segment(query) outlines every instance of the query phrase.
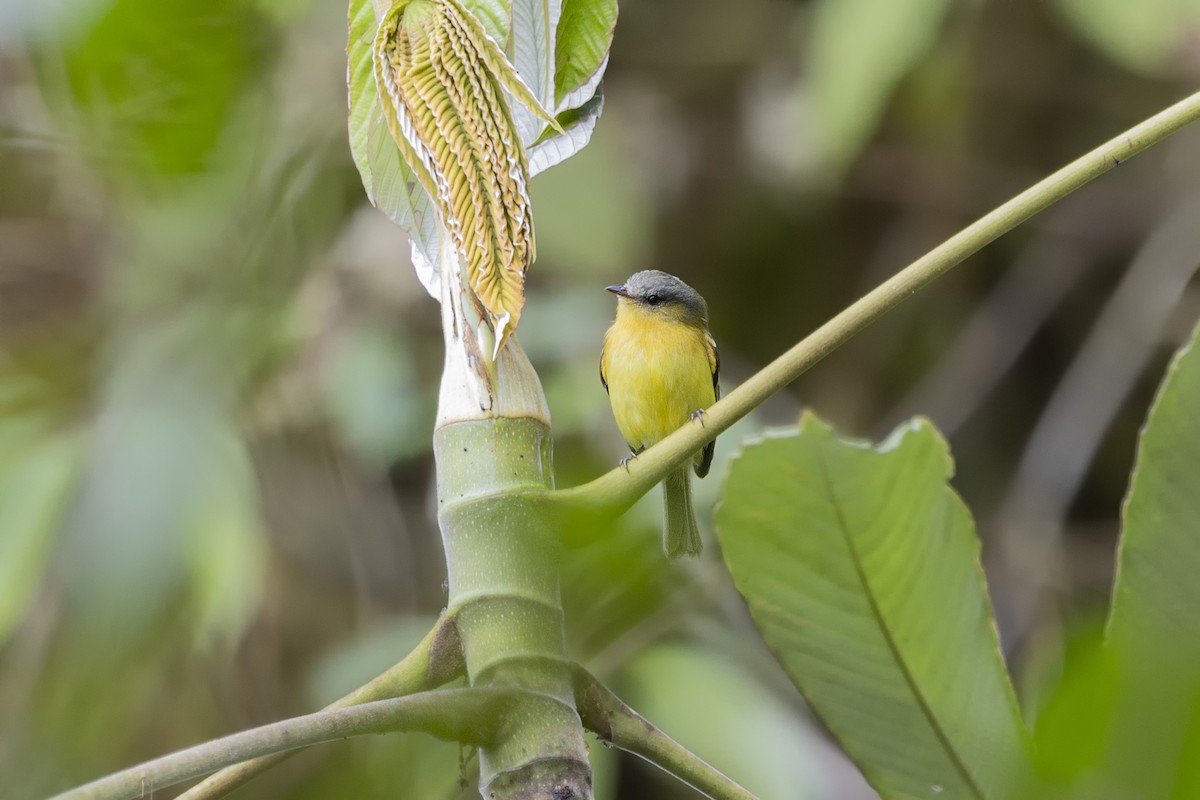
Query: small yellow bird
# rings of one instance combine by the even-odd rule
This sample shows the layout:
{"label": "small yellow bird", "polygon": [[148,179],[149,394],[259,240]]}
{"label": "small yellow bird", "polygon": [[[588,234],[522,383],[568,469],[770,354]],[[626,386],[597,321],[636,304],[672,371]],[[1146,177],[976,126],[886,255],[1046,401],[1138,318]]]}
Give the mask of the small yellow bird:
{"label": "small yellow bird", "polygon": [[[605,335],[600,364],[600,377],[609,395],[614,418],[634,457],[701,413],[719,398],[719,360],[715,343],[707,327],[707,303],[694,289],[670,274],[656,270],[635,272],[623,285],[605,287],[618,296],[616,319]],[[700,554],[702,545],[691,500],[690,476],[686,465],[664,479],[664,550],[668,558]],[[695,455],[692,466],[699,477],[704,477],[710,469],[716,442],[711,442]]]}

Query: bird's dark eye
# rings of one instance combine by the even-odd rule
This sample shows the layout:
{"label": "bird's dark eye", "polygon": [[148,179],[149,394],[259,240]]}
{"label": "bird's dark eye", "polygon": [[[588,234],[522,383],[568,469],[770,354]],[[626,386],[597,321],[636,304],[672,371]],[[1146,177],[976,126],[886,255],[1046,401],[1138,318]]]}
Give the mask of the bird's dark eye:
{"label": "bird's dark eye", "polygon": [[661,298],[656,294],[650,294],[645,298],[647,303],[652,306],[656,306],[661,302]]}

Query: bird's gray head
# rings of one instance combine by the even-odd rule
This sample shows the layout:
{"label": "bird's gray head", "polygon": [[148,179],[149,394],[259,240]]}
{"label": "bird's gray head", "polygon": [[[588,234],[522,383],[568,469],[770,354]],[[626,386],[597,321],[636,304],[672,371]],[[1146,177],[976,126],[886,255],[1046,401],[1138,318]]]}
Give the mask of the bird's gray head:
{"label": "bird's gray head", "polygon": [[605,287],[610,291],[649,311],[662,311],[694,324],[706,324],[708,315],[707,306],[700,294],[677,277],[658,270],[645,270],[633,274],[623,285]]}

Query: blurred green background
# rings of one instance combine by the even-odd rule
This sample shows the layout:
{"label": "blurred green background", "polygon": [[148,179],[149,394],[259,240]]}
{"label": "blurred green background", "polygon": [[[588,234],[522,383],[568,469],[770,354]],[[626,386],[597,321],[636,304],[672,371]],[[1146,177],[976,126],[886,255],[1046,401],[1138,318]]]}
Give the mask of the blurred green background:
{"label": "blurred green background", "polygon": [[[345,140],[345,5],[311,0],[65,0],[45,4],[0,0],[0,797],[35,798],[172,749],[316,708],[397,660],[426,629],[445,601],[429,442],[442,354],[437,308],[412,275],[405,235],[367,204]],[[607,108],[589,148],[533,181],[539,252],[519,337],[542,375],[554,419],[560,486],[581,482],[614,465],[624,452],[597,377],[596,356],[613,304],[601,288],[647,266],[677,273],[708,297],[727,390],[870,287],[1032,181],[1185,94],[1200,75],[1200,3],[1193,0],[810,0],[628,0],[623,3],[606,84]],[[1000,241],[850,343],[717,443],[721,463],[761,426],[794,422],[803,402],[851,434],[877,436],[914,413],[927,414],[949,437],[958,460],[956,484],[977,518],[1007,657],[1032,717],[1079,628],[1106,606],[1119,508],[1139,426],[1166,359],[1200,311],[1195,275],[1200,244],[1200,131],[1184,131]],[[647,716],[765,798],[873,798],[761,646],[711,546],[700,563],[668,564],[659,555],[657,492],[639,505],[602,546],[571,554],[563,589],[572,651]],[[471,797],[473,760],[456,747],[414,735],[347,742],[305,753],[244,789],[240,797]],[[598,797],[689,797],[650,768],[596,745]],[[724,465],[697,486],[707,533]]]}

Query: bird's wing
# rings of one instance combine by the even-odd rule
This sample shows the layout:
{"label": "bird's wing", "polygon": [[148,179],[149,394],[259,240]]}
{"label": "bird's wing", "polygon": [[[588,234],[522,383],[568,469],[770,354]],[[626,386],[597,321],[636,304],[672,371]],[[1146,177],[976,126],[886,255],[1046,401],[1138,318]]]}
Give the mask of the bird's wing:
{"label": "bird's wing", "polygon": [[[711,334],[706,334],[706,349],[713,382],[714,396],[714,401],[720,398],[719,376],[720,366],[719,353]],[[711,467],[715,450],[715,439],[706,445],[701,452],[701,460],[693,466],[697,476],[702,478],[707,475]]]}
{"label": "bird's wing", "polygon": [[606,348],[602,348],[599,366],[600,381],[608,394],[609,388],[607,382],[605,373],[606,353]]}
{"label": "bird's wing", "polygon": [[707,334],[706,341],[708,358],[711,371],[714,391],[714,401],[720,399],[720,389],[719,382],[720,364],[719,353],[714,340],[711,334]]}

